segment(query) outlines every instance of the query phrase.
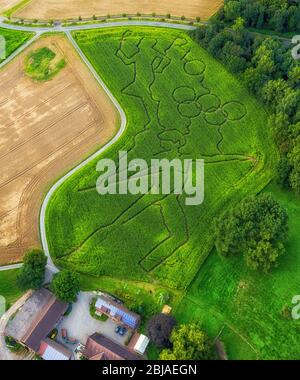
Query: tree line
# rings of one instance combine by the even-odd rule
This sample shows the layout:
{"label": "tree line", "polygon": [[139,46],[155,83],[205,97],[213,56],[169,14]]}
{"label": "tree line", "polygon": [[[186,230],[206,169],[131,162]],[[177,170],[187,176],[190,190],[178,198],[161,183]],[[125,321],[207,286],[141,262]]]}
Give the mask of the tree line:
{"label": "tree line", "polygon": [[239,17],[244,18],[246,27],[252,27],[260,29],[264,28],[273,30],[277,32],[292,32],[300,30],[300,4],[299,0],[225,0],[224,6],[219,13],[219,19],[225,22],[233,22]]}
{"label": "tree line", "polygon": [[[218,14],[209,25],[200,28],[192,32],[192,36],[196,41],[242,80],[251,92],[264,102],[270,112],[269,121],[265,127],[271,130],[280,153],[281,157],[277,170],[277,182],[284,187],[293,189],[295,193],[300,194],[300,61],[293,58],[290,46],[286,46],[278,37],[253,34],[246,29],[244,18],[237,14],[237,17],[230,26],[222,21]],[[243,1],[235,1],[239,4]]]}

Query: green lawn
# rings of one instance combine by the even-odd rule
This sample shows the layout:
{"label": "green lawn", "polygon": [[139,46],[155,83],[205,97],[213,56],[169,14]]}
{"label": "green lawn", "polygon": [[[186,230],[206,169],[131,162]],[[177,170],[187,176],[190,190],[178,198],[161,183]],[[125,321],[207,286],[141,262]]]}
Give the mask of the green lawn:
{"label": "green lawn", "polygon": [[196,320],[201,322],[213,337],[221,333],[221,337],[224,341],[230,358],[239,359],[299,359],[300,329],[300,321],[284,318],[281,313],[285,306],[292,307],[292,298],[300,292],[300,199],[287,192],[280,190],[276,185],[271,185],[265,190],[272,193],[275,198],[288,210],[290,229],[286,255],[281,258],[278,268],[268,275],[254,273],[248,270],[245,266],[244,260],[223,260],[214,252],[209,257],[188,290],[186,295],[176,312],[177,318],[182,321]]}
{"label": "green lawn", "polygon": [[20,270],[11,270],[7,271],[0,271],[0,295],[4,297],[6,300],[6,308],[8,309],[22,294],[22,292],[17,288],[16,283],[16,278],[19,271]]}
{"label": "green lawn", "polygon": [[[0,36],[4,37],[6,41],[6,57],[8,57],[16,50],[22,45],[28,41],[28,40],[34,36],[34,33],[19,31],[14,31],[2,28],[0,28]],[[0,59],[0,63],[4,61]]]}
{"label": "green lawn", "polygon": [[157,281],[164,285],[179,289],[185,289],[206,259],[213,246],[212,233],[212,219],[232,202],[236,203],[246,195],[261,191],[272,177],[277,155],[267,131],[267,115],[263,108],[227,70],[189,38],[187,32],[158,28],[141,28],[108,29],[99,31],[87,31],[75,33],[75,38],[88,58],[117,98],[127,114],[128,124],[125,136],[106,153],[105,157],[117,159],[119,150],[127,150],[130,158],[143,158],[149,162],[151,158],[205,158],[205,202],[199,206],[185,206],[185,195],[153,196],[115,195],[99,196],[95,188],[99,174],[95,170],[98,159],[88,165],[62,185],[51,199],[47,212],[46,226],[51,254],[58,265],[66,265],[86,274],[111,276],[120,279],[128,279],[140,281]]}

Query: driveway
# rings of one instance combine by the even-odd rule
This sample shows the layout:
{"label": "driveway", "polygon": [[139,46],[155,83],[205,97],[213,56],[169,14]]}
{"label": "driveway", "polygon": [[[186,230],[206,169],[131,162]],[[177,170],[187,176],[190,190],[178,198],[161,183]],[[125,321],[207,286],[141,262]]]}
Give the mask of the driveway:
{"label": "driveway", "polygon": [[0,360],[13,360],[20,359],[17,355],[12,353],[7,349],[5,341],[5,333],[6,327],[11,317],[21,308],[31,295],[33,293],[30,291],[25,294],[0,318]]}
{"label": "driveway", "polygon": [[[95,295],[93,292],[80,292],[77,301],[73,306],[71,314],[63,319],[58,327],[59,333],[57,338],[60,342],[64,343],[61,337],[61,329],[66,329],[69,337],[74,338],[81,343],[85,345],[88,337],[96,332],[102,334],[120,344],[123,346],[130,336],[128,332],[123,338],[114,332],[116,324],[109,319],[105,322],[97,320],[90,316],[90,304]],[[67,346],[73,350],[76,346],[69,345]]]}

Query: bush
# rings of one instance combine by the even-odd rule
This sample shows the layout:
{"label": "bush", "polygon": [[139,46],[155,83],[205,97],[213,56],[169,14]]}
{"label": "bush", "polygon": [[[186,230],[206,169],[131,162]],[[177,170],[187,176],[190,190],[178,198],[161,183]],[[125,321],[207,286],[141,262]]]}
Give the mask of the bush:
{"label": "bush", "polygon": [[8,336],[6,336],[5,339],[6,345],[9,350],[14,353],[17,353],[25,349],[26,348],[19,343],[15,341],[12,337]]}

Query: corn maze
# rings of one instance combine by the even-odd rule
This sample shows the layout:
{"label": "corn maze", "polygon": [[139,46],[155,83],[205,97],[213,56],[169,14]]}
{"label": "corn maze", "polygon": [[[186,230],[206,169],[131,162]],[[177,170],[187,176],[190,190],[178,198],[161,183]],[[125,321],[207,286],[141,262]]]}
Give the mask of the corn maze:
{"label": "corn maze", "polygon": [[77,32],[74,36],[78,44],[120,103],[127,115],[128,123],[125,135],[105,154],[105,158],[117,159],[119,150],[128,151],[128,159],[142,158],[148,162],[153,158],[205,159],[205,201],[201,206],[187,207],[184,202],[185,195],[111,195],[99,196],[96,190],[97,174],[96,170],[97,160],[80,171],[62,185],[57,191],[50,202],[47,212],[47,229],[50,251],[57,264],[67,266],[84,273],[142,280],[156,279],[162,283],[179,289],[186,288],[209,254],[213,245],[212,233],[214,217],[218,216],[232,202],[237,202],[245,196],[261,190],[272,177],[275,156],[273,144],[267,143],[266,114],[261,105],[251,97],[240,83],[192,40],[186,32],[139,27]]}

